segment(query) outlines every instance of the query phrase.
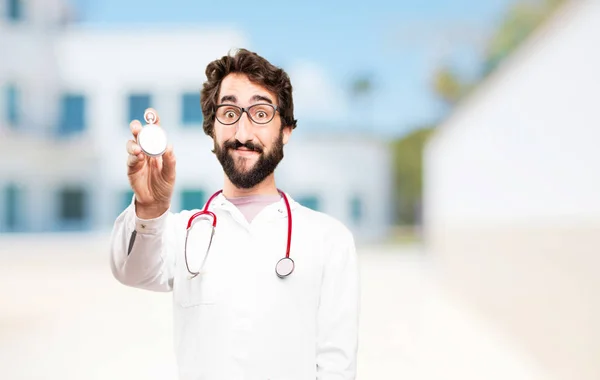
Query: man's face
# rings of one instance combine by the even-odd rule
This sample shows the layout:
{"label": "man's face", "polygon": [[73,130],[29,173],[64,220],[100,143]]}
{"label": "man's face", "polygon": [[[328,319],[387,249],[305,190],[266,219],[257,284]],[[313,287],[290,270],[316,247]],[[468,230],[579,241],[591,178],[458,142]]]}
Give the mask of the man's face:
{"label": "man's face", "polygon": [[[230,125],[224,125],[217,119],[214,123],[214,146],[216,155],[230,181],[237,187],[247,189],[255,186],[272,174],[279,163],[283,158],[283,145],[287,143],[291,131],[290,127],[281,128],[281,119],[279,113],[275,113],[273,118],[265,124],[259,124],[249,118],[248,113],[244,112],[238,121]],[[223,79],[216,105],[231,105],[246,108],[256,104],[270,104],[277,106],[277,97],[263,87],[250,82],[244,74],[231,74]],[[235,120],[238,111],[235,107],[221,106],[218,111],[220,119],[227,123],[228,118]],[[259,122],[267,120],[269,110],[268,106],[257,106],[251,112],[254,119]]]}

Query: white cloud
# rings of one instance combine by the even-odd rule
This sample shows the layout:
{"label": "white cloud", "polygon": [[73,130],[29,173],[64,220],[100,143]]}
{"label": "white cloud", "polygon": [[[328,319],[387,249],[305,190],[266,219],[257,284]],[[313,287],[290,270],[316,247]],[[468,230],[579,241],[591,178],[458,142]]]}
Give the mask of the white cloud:
{"label": "white cloud", "polygon": [[294,90],[293,90],[295,113],[296,118],[328,122],[342,122],[346,114],[347,108],[347,94],[338,86],[333,81],[324,68],[313,62],[295,62],[286,70],[290,76]]}

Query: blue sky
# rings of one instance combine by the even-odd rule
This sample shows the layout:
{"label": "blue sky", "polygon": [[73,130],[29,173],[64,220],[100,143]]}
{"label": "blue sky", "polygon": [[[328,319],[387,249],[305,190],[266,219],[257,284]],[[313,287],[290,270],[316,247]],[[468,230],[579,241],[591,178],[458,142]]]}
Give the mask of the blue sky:
{"label": "blue sky", "polygon": [[[79,10],[80,17],[85,23],[101,24],[108,28],[112,25],[156,24],[161,25],[228,25],[244,32],[255,51],[285,69],[302,67],[319,72],[323,81],[334,90],[328,94],[338,99],[325,98],[312,100],[322,104],[343,104],[343,116],[331,119],[332,128],[347,129],[366,128],[385,135],[398,136],[419,125],[436,120],[443,114],[443,109],[430,90],[429,81],[433,69],[446,60],[457,61],[468,74],[476,65],[481,44],[513,0],[455,0],[389,1],[382,0],[333,2],[312,0],[292,2],[272,1],[251,2],[235,0],[224,2],[210,1],[174,0],[151,3],[143,0],[72,0]],[[373,77],[375,89],[371,98],[355,103],[350,101],[348,89],[354,77],[364,73]],[[300,106],[299,123],[324,120],[323,114],[318,114]],[[328,107],[318,107],[321,113]]]}

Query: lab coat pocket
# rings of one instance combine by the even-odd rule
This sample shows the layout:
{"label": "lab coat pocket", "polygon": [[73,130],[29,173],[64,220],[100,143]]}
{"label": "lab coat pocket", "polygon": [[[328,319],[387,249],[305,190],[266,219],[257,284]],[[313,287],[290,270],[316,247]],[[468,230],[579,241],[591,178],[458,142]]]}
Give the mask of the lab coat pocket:
{"label": "lab coat pocket", "polygon": [[210,273],[202,273],[192,279],[190,276],[180,276],[174,287],[175,297],[177,302],[180,306],[185,308],[203,305],[213,305],[217,304],[218,294],[218,287],[215,283]]}

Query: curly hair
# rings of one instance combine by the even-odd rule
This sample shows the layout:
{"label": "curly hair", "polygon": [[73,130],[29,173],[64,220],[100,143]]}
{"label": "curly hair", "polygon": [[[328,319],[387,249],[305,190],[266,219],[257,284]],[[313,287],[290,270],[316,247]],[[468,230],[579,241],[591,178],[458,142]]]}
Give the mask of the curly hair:
{"label": "curly hair", "polygon": [[245,74],[251,82],[264,87],[278,97],[278,106],[282,122],[281,128],[288,126],[296,129],[297,122],[294,118],[293,109],[292,85],[289,76],[284,70],[273,65],[264,58],[253,52],[240,48],[235,54],[225,56],[208,64],[205,72],[207,80],[203,85],[201,92],[201,106],[204,120],[203,125],[204,132],[213,138],[216,107],[222,80],[231,73]]}

